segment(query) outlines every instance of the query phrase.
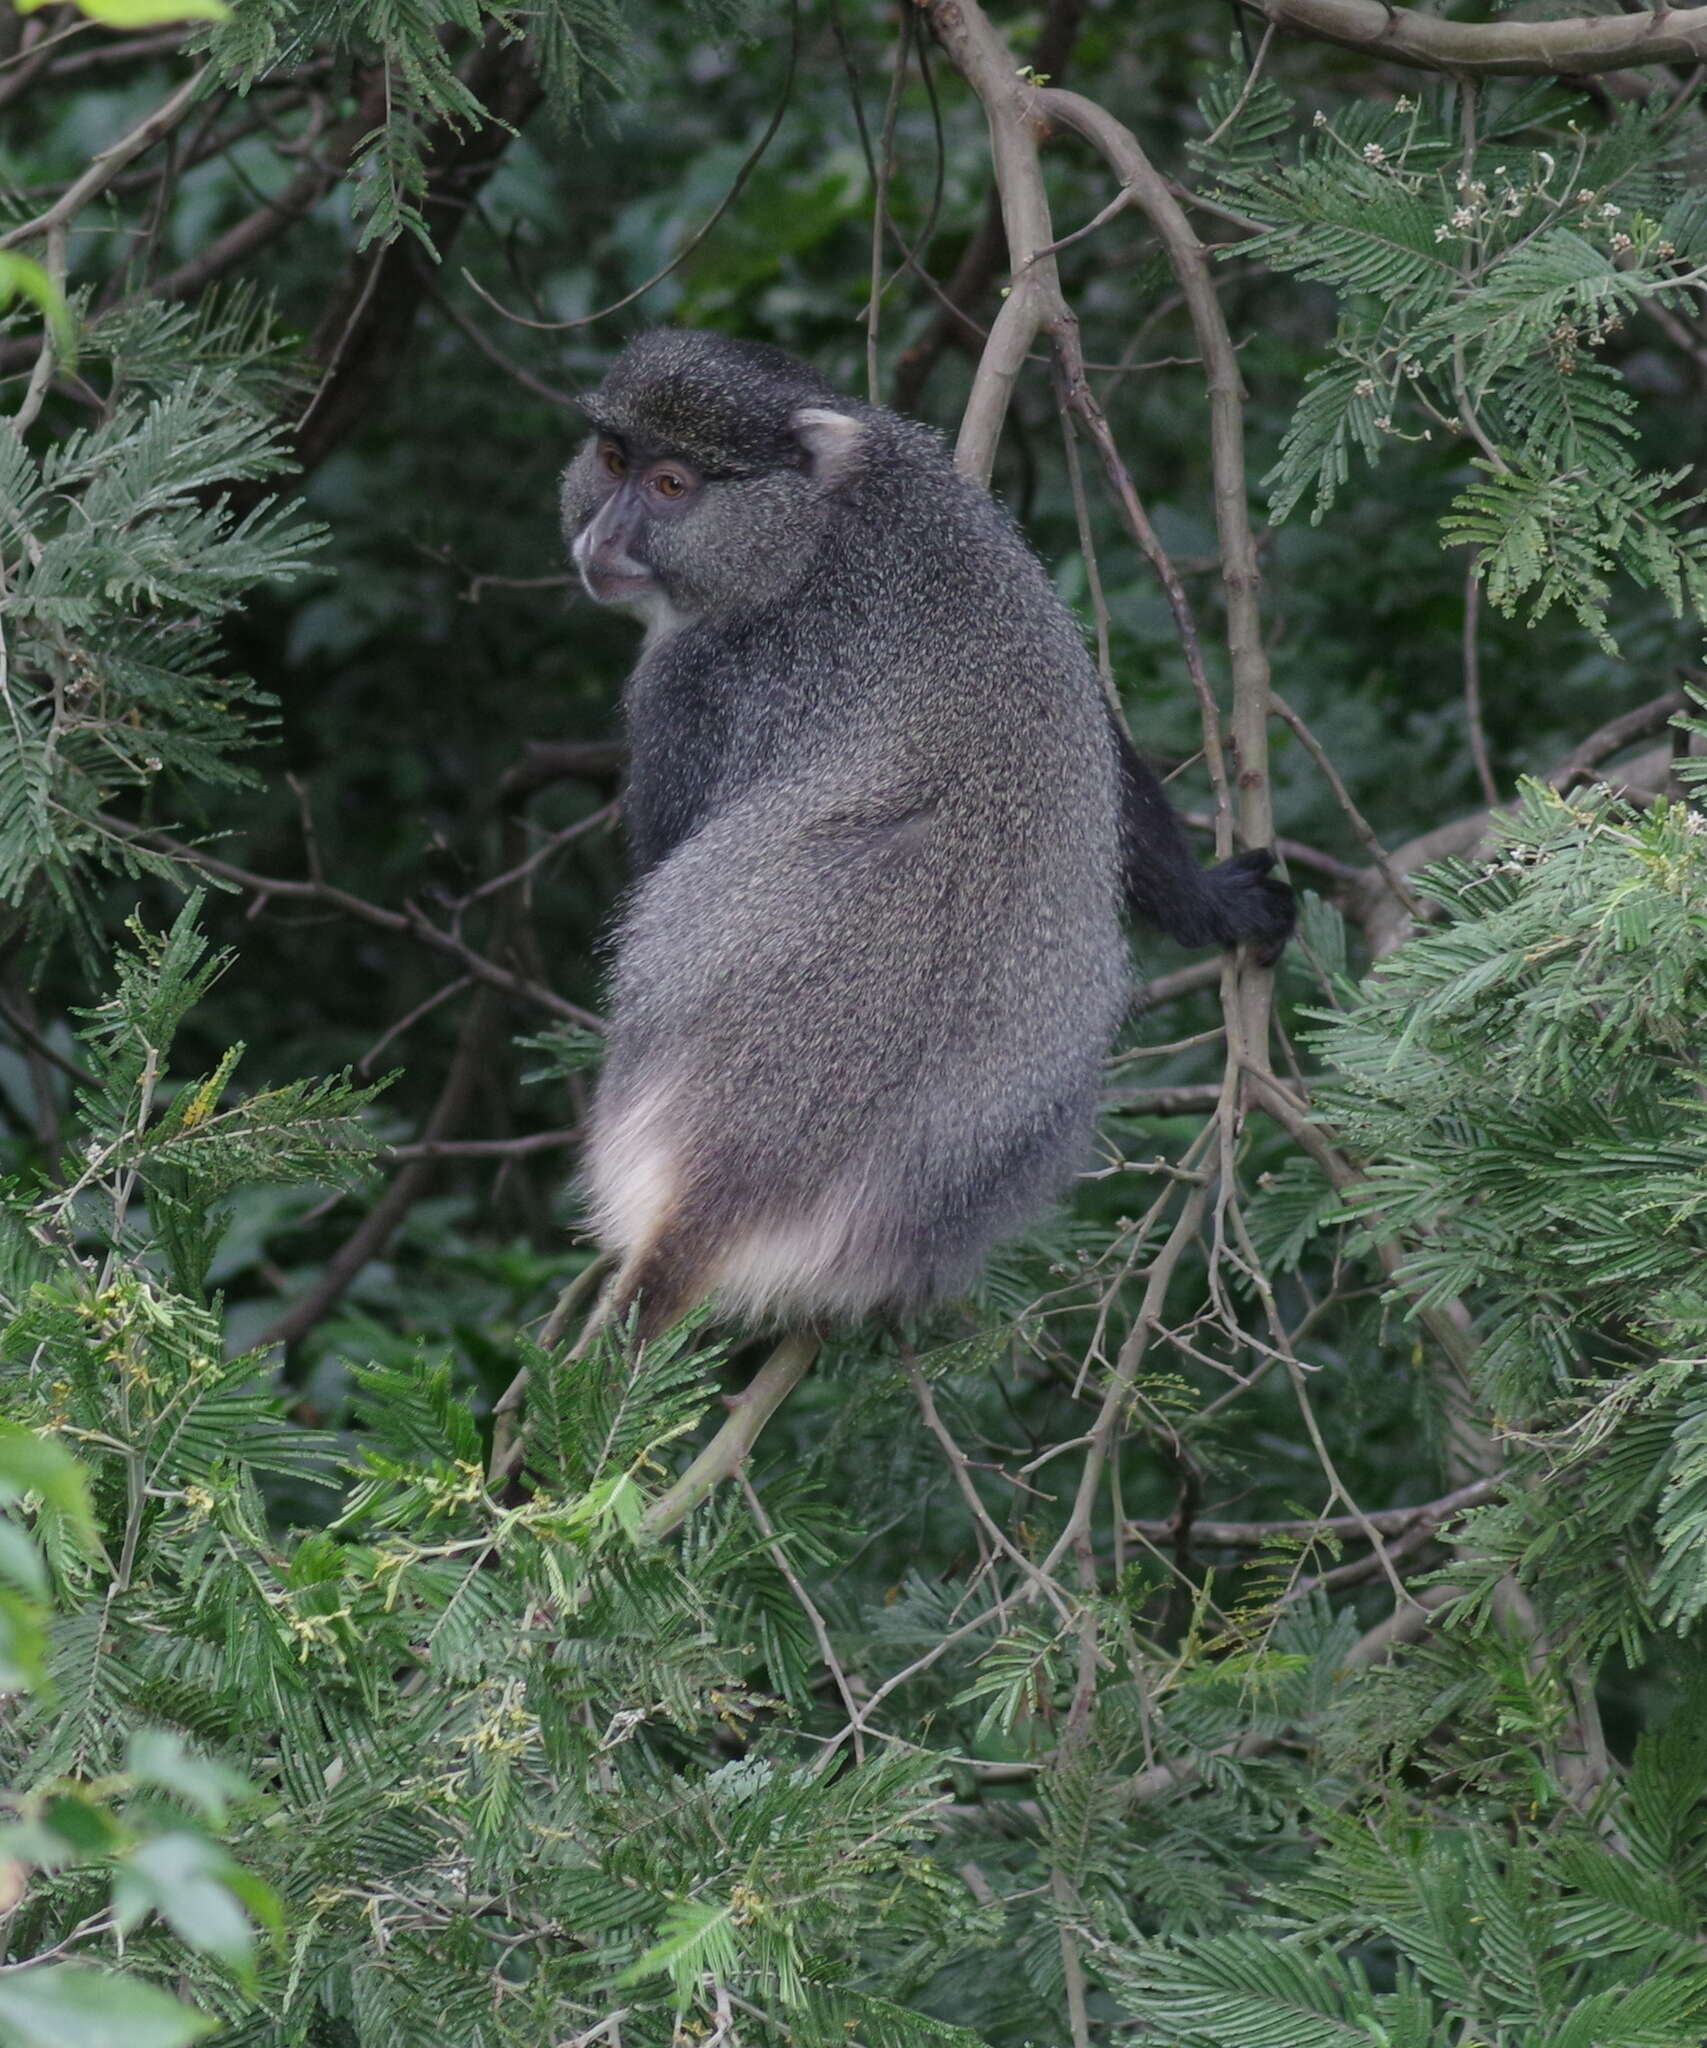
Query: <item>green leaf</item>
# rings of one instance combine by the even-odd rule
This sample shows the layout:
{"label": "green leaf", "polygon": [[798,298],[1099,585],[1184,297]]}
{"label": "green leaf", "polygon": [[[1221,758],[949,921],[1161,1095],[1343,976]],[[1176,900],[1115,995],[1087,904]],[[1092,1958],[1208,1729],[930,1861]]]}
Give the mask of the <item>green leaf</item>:
{"label": "green leaf", "polygon": [[1149,1942],[1125,1971],[1137,1995],[1130,2002],[1154,2028],[1182,2044],[1214,2044],[1214,2048],[1353,2048],[1353,2044],[1380,2041],[1374,2004],[1361,1975],[1337,1957],[1243,1932],[1174,1946]]}
{"label": "green leaf", "polygon": [[[33,301],[41,311],[52,334],[59,359],[67,368],[74,363],[76,355],[76,333],[62,293],[48,272],[35,260],[10,252],[0,252],[0,308],[19,296]],[[31,5],[47,4],[47,0],[31,0]],[[19,12],[29,11],[20,1]]]}
{"label": "green leaf", "polygon": [[116,1869],[112,1899],[119,1926],[128,1930],[156,1911],[191,1948],[214,1955],[240,1971],[249,1964],[255,1935],[231,1882],[245,1875],[218,1843],[186,1832],[172,1832],[144,1842]]}
{"label": "green leaf", "polygon": [[1349,476],[1351,452],[1358,448],[1372,468],[1381,454],[1382,434],[1375,421],[1392,397],[1382,398],[1362,361],[1333,361],[1311,371],[1289,427],[1283,437],[1281,458],[1262,481],[1271,493],[1270,512],[1275,524],[1284,521],[1307,491],[1316,493],[1311,522],[1319,524]]}
{"label": "green leaf", "polygon": [[127,1746],[126,1769],[137,1782],[178,1793],[219,1828],[225,1824],[229,1803],[252,1793],[253,1789],[241,1774],[214,1760],[195,1753],[176,1731],[145,1726],[132,1732]]}
{"label": "green leaf", "polygon": [[116,2048],[179,2048],[216,2030],[218,2020],[190,2009],[155,1986],[133,1977],[69,1963],[34,1967],[0,1977],[0,2030],[9,2048]]}
{"label": "green leaf", "polygon": [[0,1588],[0,1691],[31,1692],[41,1687],[45,1679],[46,1636],[44,1626],[46,1610],[6,1588]]}
{"label": "green leaf", "polygon": [[[72,0],[72,4],[87,18],[104,26],[117,29],[136,29],[192,20],[224,21],[230,19],[230,8],[221,0]],[[51,4],[53,0],[15,0],[16,12],[27,14]]]}
{"label": "green leaf", "polygon": [[58,1512],[89,1550],[95,1547],[96,1535],[85,1473],[76,1458],[59,1443],[17,1423],[0,1422],[0,1502],[12,1502],[32,1492]]}
{"label": "green leaf", "polygon": [[50,1591],[50,1584],[45,1566],[39,1552],[23,1529],[10,1519],[0,1518],[0,1577],[39,1599],[46,1599]]}
{"label": "green leaf", "polygon": [[[75,1856],[94,1857],[109,1854],[119,1845],[121,1838],[118,1826],[108,1808],[98,1800],[76,1789],[57,1792],[47,1800],[42,1812],[41,1825]],[[65,1860],[63,1855],[55,1855],[54,1862]]]}

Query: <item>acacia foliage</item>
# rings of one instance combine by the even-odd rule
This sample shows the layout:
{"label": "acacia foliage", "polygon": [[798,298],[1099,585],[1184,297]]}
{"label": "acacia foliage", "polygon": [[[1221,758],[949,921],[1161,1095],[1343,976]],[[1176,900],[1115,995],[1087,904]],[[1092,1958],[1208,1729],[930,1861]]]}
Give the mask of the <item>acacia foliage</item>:
{"label": "acacia foliage", "polygon": [[[1447,921],[1355,987],[1321,1037],[1330,1109],[1372,1164],[1351,1203],[1284,1177],[1255,1219],[1290,1236],[1410,1226],[1408,1283],[1475,1304],[1487,1405],[1528,1419],[1501,1494],[1456,1531],[1444,1625],[1426,1653],[1364,1669],[1350,1616],[1284,1582],[1170,1646],[1145,1620],[1142,1570],[1088,1610],[1106,1668],[1084,1739],[1036,1780],[1039,1809],[952,1808],[953,1780],[997,1733],[1026,1739],[1073,1690],[1079,1633],[1045,1608],[972,1606],[988,1645],[953,1654],[952,1587],[915,1577],[897,1600],[835,1583],[855,1532],[816,1472],[762,1471],[667,1549],[644,1537],[642,1508],[710,1398],[717,1359],[683,1334],[634,1366],[609,1349],[575,1360],[518,1347],[535,1387],[527,1497],[512,1503],[484,1485],[482,1433],[440,1360],[356,1366],[358,1429],[341,1440],[309,1425],[272,1386],[264,1354],[223,1355],[218,1305],[202,1287],[220,1202],[247,1178],[356,1170],[364,1097],[341,1084],[241,1097],[228,1067],[166,1086],[178,1025],[218,972],[187,908],[167,935],[136,934],[114,995],[89,1018],[82,1172],[55,1189],[10,1194],[0,1240],[7,1415],[0,1478],[27,1514],[5,1525],[6,1773],[17,1791],[0,1847],[26,1877],[8,1934],[84,1998],[139,1980],[137,2019],[167,2025],[147,1982],[183,1984],[236,2042],[525,2041],[620,2015],[625,2039],[663,2044],[739,2009],[756,2039],[974,2042],[1059,1994],[1047,1873],[1064,1873],[1110,2005],[1191,2044],[1336,2042],[1361,2025],[1406,2048],[1450,2040],[1684,2043],[1707,2022],[1707,1970],[1693,1936],[1707,1903],[1707,1749],[1697,1715],[1707,1568],[1707,1480],[1699,1402],[1706,1142],[1695,1031],[1707,976],[1707,833],[1686,804],[1637,815],[1594,793],[1531,796],[1493,863],[1431,876]],[[1587,1756],[1566,1674],[1671,1628],[1685,1701],[1623,1769]],[[323,1490],[323,1526],[287,1535],[268,1523],[266,1490],[279,1475]],[[868,1359],[837,1429],[888,1426],[897,1378]],[[923,1361],[941,1401],[974,1399],[988,1369],[960,1345]],[[802,1574],[830,1607],[842,1693],[831,1694]],[[861,1699],[928,1658],[869,1734]],[[1510,1586],[1530,1602],[1548,1652],[1510,1628]],[[86,1968],[124,1930],[123,1981]],[[965,1861],[1001,1873],[1002,1897],[958,1874]],[[1313,1756],[1273,1746],[1307,1731]]]}

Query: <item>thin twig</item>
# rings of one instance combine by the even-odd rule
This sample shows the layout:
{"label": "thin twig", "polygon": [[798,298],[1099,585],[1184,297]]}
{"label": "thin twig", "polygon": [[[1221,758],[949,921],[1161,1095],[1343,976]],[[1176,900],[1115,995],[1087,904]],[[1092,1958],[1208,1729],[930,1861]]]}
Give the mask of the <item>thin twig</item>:
{"label": "thin twig", "polygon": [[259,875],[153,829],[132,825],[112,814],[97,814],[96,823],[115,836],[163,853],[259,897],[318,902],[391,933],[417,941],[458,961],[468,975],[515,999],[539,1007],[560,1018],[602,1033],[603,1023],[596,1015],[486,958],[412,908],[405,912],[391,911],[329,883]]}
{"label": "thin twig", "polygon": [[[296,1342],[326,1317],[368,1262],[380,1254],[413,1205],[428,1191],[435,1169],[435,1158],[425,1151],[403,1165],[382,1194],[331,1258],[321,1267],[312,1285],[291,1303],[256,1340],[259,1348]],[[451,1131],[466,1113],[486,1070],[488,1037],[496,1020],[494,996],[485,992],[470,1006],[437,1099],[422,1129],[423,1143],[429,1146]]]}
{"label": "thin twig", "polygon": [[99,1084],[88,1071],[59,1051],[4,999],[0,996],[0,1018],[30,1052],[60,1071],[81,1088],[95,1090]]}
{"label": "thin twig", "polygon": [[[426,296],[475,348],[521,388],[553,405],[577,413],[580,403],[575,394],[559,389],[507,355],[484,332],[436,283],[424,251],[417,251],[416,258]],[[561,578],[528,580],[540,584],[561,582]]]}
{"label": "thin twig", "polygon": [[581,1142],[582,1134],[579,1128],[549,1131],[502,1139],[423,1141],[384,1148],[377,1157],[386,1162],[401,1162],[418,1159],[474,1159],[491,1158],[510,1159],[571,1148]]}
{"label": "thin twig", "polygon": [[[826,1621],[788,1561],[787,1553],[746,1472],[738,1473],[738,1480],[756,1524],[765,1538],[770,1555],[812,1628],[819,1652],[850,1718],[857,1714],[857,1706],[845,1671],[835,1652]],[[856,1761],[864,1761],[864,1734],[856,1727],[853,1737]]]}
{"label": "thin twig", "polygon": [[[38,416],[51,388],[59,359],[60,345],[53,321],[44,319],[35,361],[23,397],[9,424],[14,435],[21,439]],[[64,223],[55,223],[47,231],[46,270],[54,289],[63,296],[67,272],[67,238]]]}
{"label": "thin twig", "polygon": [[1111,620],[1103,585],[1073,421],[1057,378],[1059,411],[1065,461],[1074,511],[1080,554],[1084,564],[1096,642],[1098,675],[1112,712],[1123,718],[1113,667],[1111,647]]}
{"label": "thin twig", "polygon": [[901,96],[905,84],[912,45],[911,21],[903,8],[899,25],[898,46],[893,63],[880,145],[875,153],[872,227],[869,266],[868,299],[865,311],[868,400],[875,405],[880,402],[878,343],[883,289],[883,246],[888,217],[888,197],[893,170],[895,133]]}
{"label": "thin twig", "polygon": [[1070,1882],[1059,1868],[1051,1871],[1051,1891],[1055,1904],[1070,2032],[1073,2048],[1090,2048],[1091,2036],[1084,1973],[1077,1942],[1066,1916],[1073,1902]]}
{"label": "thin twig", "polygon": [[1244,110],[1260,78],[1276,33],[1276,26],[1271,20],[1266,26],[1238,95],[1229,111],[1199,146],[1205,152],[1212,148],[1235,123]]}
{"label": "thin twig", "polygon": [[1295,734],[1329,784],[1347,819],[1392,893],[1414,918],[1423,915],[1421,903],[1392,861],[1350,794],[1333,763],[1303,719],[1278,693],[1271,690],[1270,697],[1274,710]]}
{"label": "thin twig", "polygon": [[1498,788],[1493,775],[1482,715],[1479,639],[1480,582],[1474,556],[1466,562],[1462,630],[1462,659],[1466,720],[1472,757],[1484,798],[1491,807],[1498,801]]}
{"label": "thin twig", "polygon": [[975,1524],[995,1550],[1014,1564],[1025,1578],[1033,1582],[1038,1593],[1051,1602],[1064,1621],[1072,1622],[1072,1609],[1058,1587],[1026,1555],[1016,1547],[990,1515],[971,1480],[970,1461],[942,1421],[929,1386],[909,1351],[903,1351],[903,1370],[927,1428],[943,1450],[959,1491]]}
{"label": "thin twig", "polygon": [[[1167,599],[1200,712],[1204,744],[1204,757],[1216,803],[1216,845],[1223,857],[1233,852],[1227,778],[1220,738],[1220,712],[1205,667],[1193,609],[1180,577],[1146,512],[1103,413],[1086,379],[1076,320],[1064,310],[1048,323],[1067,405],[1083,423],[1102,461],[1105,475],[1129,531],[1157,575]],[[1116,698],[1115,716],[1125,722]]]}
{"label": "thin twig", "polygon": [[1222,969],[1218,959],[1197,962],[1141,983],[1134,997],[1133,1007],[1134,1013],[1143,1013],[1214,986],[1220,981]]}
{"label": "thin twig", "polygon": [[459,912],[467,906],[497,894],[521,880],[570,844],[592,832],[613,822],[619,813],[619,804],[613,801],[549,835],[523,859],[507,870],[485,880],[454,902],[451,907]]}
{"label": "thin twig", "polygon": [[[1193,1541],[1211,1548],[1259,1548],[1277,1541],[1313,1541],[1326,1534],[1341,1537],[1363,1533],[1367,1525],[1385,1536],[1399,1536],[1421,1524],[1436,1528],[1453,1516],[1492,1497],[1500,1483],[1495,1477],[1483,1477],[1431,1501],[1408,1507],[1371,1511],[1360,1517],[1347,1515],[1287,1520],[1248,1522],[1191,1520],[1190,1531]],[[1124,1524],[1128,1534],[1160,1543],[1171,1543],[1177,1531],[1175,1521],[1132,1520]]]}
{"label": "thin twig", "polygon": [[383,1050],[428,1015],[474,986],[473,978],[460,976],[442,985],[416,1004],[402,1017],[390,1024],[356,1064],[356,1070],[365,1077],[372,1072],[375,1061]]}
{"label": "thin twig", "polygon": [[789,58],[782,89],[768,125],[741,164],[731,184],[707,219],[690,235],[668,262],[626,294],[588,314],[558,321],[531,319],[507,308],[464,267],[462,277],[483,300],[510,323],[539,332],[566,332],[594,325],[636,302],[678,269],[704,241],[735,202],[771,145],[791,101],[800,44],[799,0],[792,0]]}
{"label": "thin twig", "polygon": [[1123,1343],[1093,1426],[1068,1522],[1042,1564],[1044,1574],[1052,1573],[1065,1555],[1087,1537],[1092,1524],[1097,1496],[1123,1411],[1154,1331],[1159,1327],[1168,1287],[1187,1248],[1197,1236],[1208,1194],[1203,1186],[1185,1188],[1178,1217],[1153,1261],[1139,1313]]}
{"label": "thin twig", "polygon": [[[530,1368],[522,1366],[493,1406],[493,1437],[487,1472],[488,1490],[495,1490],[504,1484],[520,1466],[525,1450],[523,1431],[511,1420],[530,1384]],[[596,1289],[615,1262],[607,1253],[598,1255],[562,1289],[553,1308],[534,1340],[536,1350],[547,1357],[555,1350],[581,1302]],[[575,1350],[579,1355],[602,1320],[596,1311]]]}

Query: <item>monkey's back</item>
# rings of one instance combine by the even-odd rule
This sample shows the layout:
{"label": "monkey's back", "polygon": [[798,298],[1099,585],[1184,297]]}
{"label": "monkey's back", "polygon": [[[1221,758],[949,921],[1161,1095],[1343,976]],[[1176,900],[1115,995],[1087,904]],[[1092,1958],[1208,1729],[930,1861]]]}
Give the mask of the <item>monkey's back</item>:
{"label": "monkey's back", "polygon": [[597,1227],[659,1303],[715,1287],[726,1304],[750,1313],[794,1317],[910,1306],[965,1285],[990,1247],[1061,1191],[1087,1153],[1103,1060],[1128,996],[1119,904],[1116,765],[1095,671],[1040,566],[994,502],[955,475],[935,438],[874,409],[859,409],[879,457],[842,495],[816,567],[797,592],[725,626],[709,619],[658,643],[630,681],[631,809],[644,869],[618,931],[610,1046],[586,1167]]}

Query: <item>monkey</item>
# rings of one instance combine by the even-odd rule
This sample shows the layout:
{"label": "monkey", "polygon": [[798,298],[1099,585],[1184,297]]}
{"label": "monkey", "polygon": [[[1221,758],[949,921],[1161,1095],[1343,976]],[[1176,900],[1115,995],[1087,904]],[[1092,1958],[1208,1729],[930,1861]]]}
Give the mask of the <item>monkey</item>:
{"label": "monkey", "polygon": [[1293,898],[1262,849],[1201,869],[1155,776],[1126,741],[1075,623],[1017,526],[988,492],[959,474],[934,430],[838,392],[807,364],[767,345],[666,327],[634,339],[581,404],[592,431],[561,480],[563,535],[588,596],[637,615],[645,640],[622,696],[629,760],[623,803],[634,877],[615,929],[608,1040],[582,1161],[594,1233],[618,1263],[609,1298],[645,1342],[704,1300],[755,1325],[905,1314],[965,1291],[991,1250],[1060,1196],[1089,1154],[1104,1061],[1132,997],[1123,905],[1187,944],[1248,944],[1270,962],[1293,929]]}

